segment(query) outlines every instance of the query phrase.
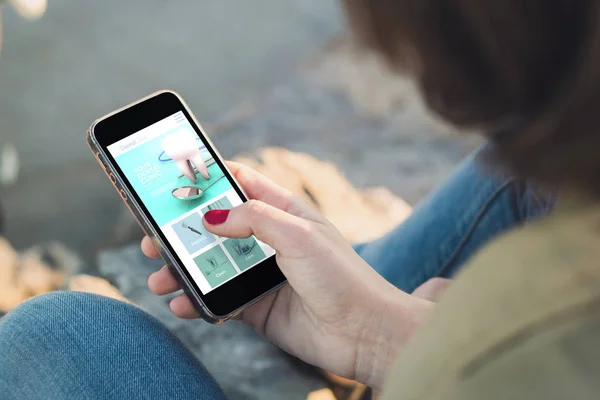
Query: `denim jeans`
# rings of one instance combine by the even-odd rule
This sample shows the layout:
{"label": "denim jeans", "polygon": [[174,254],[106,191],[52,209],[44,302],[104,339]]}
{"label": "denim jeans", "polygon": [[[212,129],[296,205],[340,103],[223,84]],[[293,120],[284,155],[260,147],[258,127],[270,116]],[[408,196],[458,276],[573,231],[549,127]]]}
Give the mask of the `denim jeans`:
{"label": "denim jeans", "polygon": [[[198,360],[159,322],[134,306],[90,294],[76,293],[53,293],[29,300],[0,320],[0,399],[163,399],[222,399],[225,395]],[[403,290],[410,292],[431,277],[452,277],[462,264],[486,242],[500,233],[534,218],[547,214],[552,209],[553,199],[538,197],[532,188],[517,180],[488,175],[475,161],[477,153],[467,159],[450,179],[416,208],[410,218],[386,236],[372,243],[357,245],[355,250],[387,279]]]}
{"label": "denim jeans", "polygon": [[527,222],[547,215],[552,209],[556,200],[554,195],[546,194],[541,196],[535,188],[522,180],[488,172],[478,159],[483,158],[490,147],[484,146],[464,160],[450,178],[416,207],[410,217],[388,234],[373,242],[353,246],[359,255],[364,259],[385,278],[399,288],[409,293],[432,277],[452,278],[464,263],[486,243],[498,235]]}
{"label": "denim jeans", "polygon": [[75,292],[56,292],[31,299],[15,309],[0,320],[0,398],[4,400],[33,399],[225,399],[223,392],[197,359],[186,349],[182,343],[157,320],[136,307],[122,302],[95,295]]}

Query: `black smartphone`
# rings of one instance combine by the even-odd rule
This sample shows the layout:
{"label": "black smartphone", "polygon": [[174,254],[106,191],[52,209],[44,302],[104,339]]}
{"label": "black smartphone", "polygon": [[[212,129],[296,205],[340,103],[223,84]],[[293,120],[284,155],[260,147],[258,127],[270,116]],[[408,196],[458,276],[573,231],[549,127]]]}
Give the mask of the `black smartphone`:
{"label": "black smartphone", "polygon": [[144,231],[151,239],[204,320],[213,323],[220,323],[238,314],[249,306],[282,286],[287,281],[276,264],[275,250],[253,237],[237,239],[214,236],[203,227],[202,220],[204,213],[214,209],[229,209],[247,201],[247,196],[227,168],[223,160],[181,97],[173,91],[160,91],[133,103],[95,121],[87,131],[87,141],[96,158]]}

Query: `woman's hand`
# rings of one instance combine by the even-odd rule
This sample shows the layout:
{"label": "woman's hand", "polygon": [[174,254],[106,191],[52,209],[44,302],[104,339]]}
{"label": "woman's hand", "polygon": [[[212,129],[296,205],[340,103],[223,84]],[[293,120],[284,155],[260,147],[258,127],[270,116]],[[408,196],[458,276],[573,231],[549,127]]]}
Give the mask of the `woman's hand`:
{"label": "woman's hand", "polygon": [[440,298],[444,295],[446,291],[453,282],[452,280],[443,278],[433,278],[420,285],[412,294],[413,296],[433,302],[437,303]]}
{"label": "woman's hand", "polygon": [[[432,305],[429,301],[408,295],[393,287],[360,258],[335,227],[302,200],[251,169],[236,163],[228,163],[228,167],[252,200],[231,210],[206,213],[204,220],[204,227],[215,235],[242,238],[254,235],[277,251],[277,262],[290,284],[242,312],[241,319],[279,347],[309,363],[345,377],[358,380],[374,387],[380,386],[391,363]],[[167,268],[163,268],[149,277],[148,285],[155,294],[162,295],[174,292],[180,288]],[[182,318],[194,318],[198,315],[186,295],[182,294],[171,301],[170,306],[173,313]],[[159,257],[147,237],[142,243],[143,250],[149,257]]]}

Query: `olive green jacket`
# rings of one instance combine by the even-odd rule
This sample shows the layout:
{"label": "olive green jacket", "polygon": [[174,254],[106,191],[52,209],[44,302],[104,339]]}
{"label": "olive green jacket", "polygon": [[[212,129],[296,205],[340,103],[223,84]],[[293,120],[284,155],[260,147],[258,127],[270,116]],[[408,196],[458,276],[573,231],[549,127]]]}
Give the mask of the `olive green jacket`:
{"label": "olive green jacket", "polygon": [[507,234],[482,250],[467,266],[401,354],[387,381],[383,399],[462,399],[466,400],[523,399],[600,399],[600,205],[580,200],[569,199],[549,217]]}

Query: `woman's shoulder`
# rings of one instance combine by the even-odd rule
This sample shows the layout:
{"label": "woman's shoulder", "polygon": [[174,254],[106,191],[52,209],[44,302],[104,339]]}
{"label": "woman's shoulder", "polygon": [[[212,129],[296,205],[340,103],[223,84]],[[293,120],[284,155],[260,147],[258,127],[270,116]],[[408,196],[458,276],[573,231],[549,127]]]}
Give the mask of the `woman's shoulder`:
{"label": "woman's shoulder", "polygon": [[[459,389],[479,373],[509,354],[514,354],[526,344],[536,344],[540,339],[557,337],[566,329],[572,337],[585,334],[577,327],[586,326],[591,327],[598,326],[600,287],[600,205],[578,199],[566,199],[552,216],[508,233],[480,251],[463,271],[401,356],[393,373],[394,389],[407,398],[434,398]],[[600,350],[600,336],[588,335],[588,347]],[[567,368],[565,359],[559,362],[561,368]],[[504,380],[502,384],[509,385],[511,381]]]}

